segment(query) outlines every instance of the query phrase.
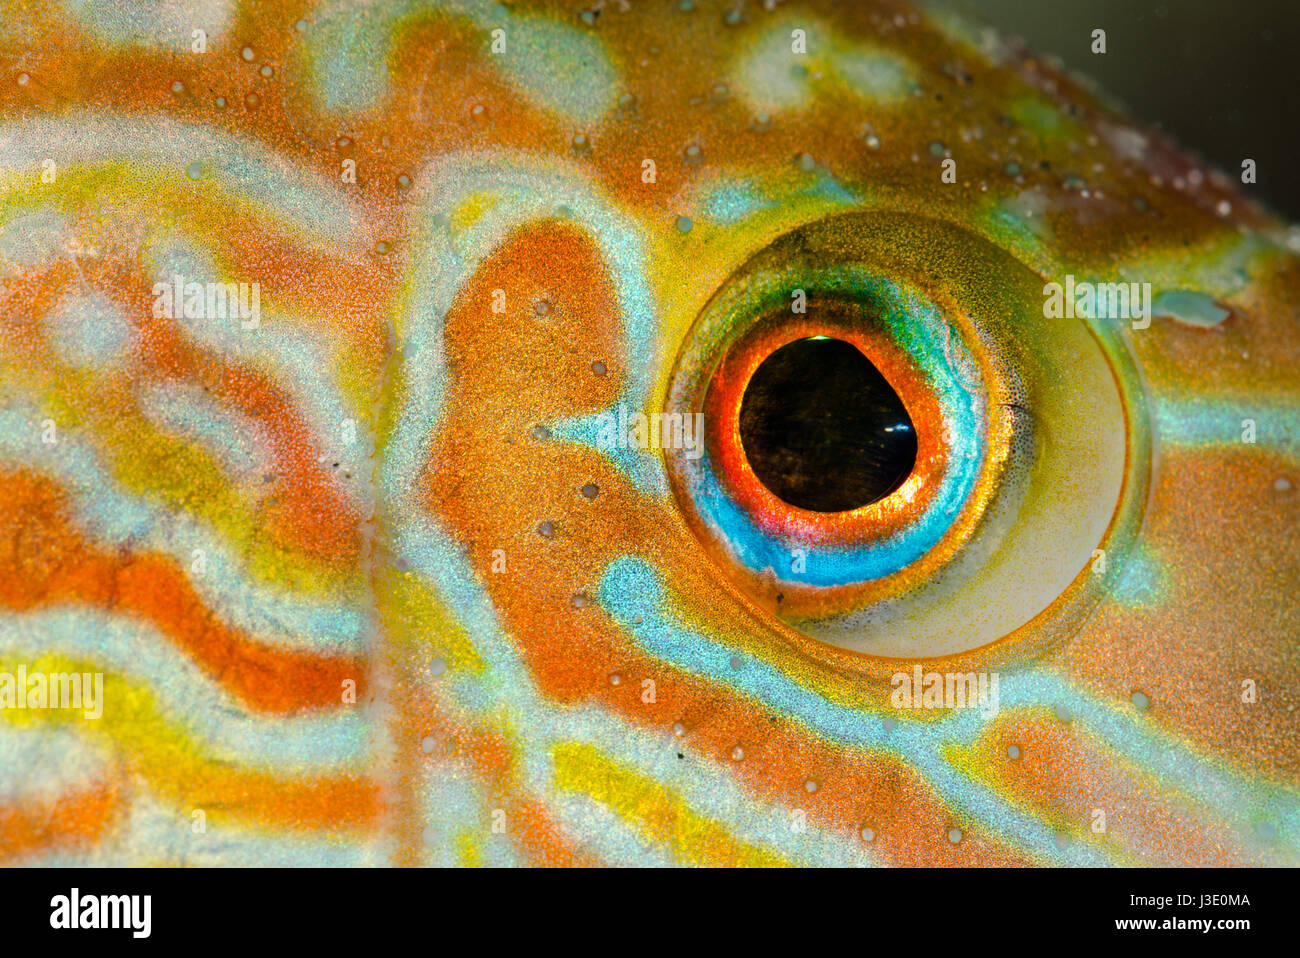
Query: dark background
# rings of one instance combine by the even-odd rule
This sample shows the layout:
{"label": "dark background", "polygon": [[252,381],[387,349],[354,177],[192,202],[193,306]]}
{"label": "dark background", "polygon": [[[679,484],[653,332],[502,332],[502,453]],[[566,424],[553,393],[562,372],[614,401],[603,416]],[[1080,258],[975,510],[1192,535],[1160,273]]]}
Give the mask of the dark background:
{"label": "dark background", "polygon": [[[1138,119],[1161,127],[1185,148],[1195,151],[1236,179],[1242,158],[1255,158],[1258,168],[1254,195],[1293,221],[1300,220],[1300,113],[1297,108],[1300,86],[1300,0],[948,0],[949,6],[1023,40],[1034,53],[1056,55],[1072,70],[1087,76]],[[1091,54],[1091,31],[1097,27],[1106,30],[1107,53]]]}

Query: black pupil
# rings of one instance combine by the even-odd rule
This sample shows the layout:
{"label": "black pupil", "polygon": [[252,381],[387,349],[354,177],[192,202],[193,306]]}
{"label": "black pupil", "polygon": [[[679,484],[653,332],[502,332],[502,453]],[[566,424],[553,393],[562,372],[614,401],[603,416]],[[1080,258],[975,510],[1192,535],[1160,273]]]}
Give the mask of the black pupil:
{"label": "black pupil", "polygon": [[914,427],[897,393],[860,350],[846,341],[825,337],[813,337],[791,342],[775,351],[760,364],[746,388],[740,410],[740,435],[745,454],[758,479],[775,495],[792,506],[819,512],[838,512],[858,508],[883,498],[903,484],[915,464],[917,445]]}

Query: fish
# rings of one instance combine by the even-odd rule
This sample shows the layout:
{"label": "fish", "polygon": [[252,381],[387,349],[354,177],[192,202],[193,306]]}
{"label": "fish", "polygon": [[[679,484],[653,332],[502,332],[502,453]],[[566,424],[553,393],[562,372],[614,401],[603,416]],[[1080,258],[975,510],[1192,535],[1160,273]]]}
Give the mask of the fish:
{"label": "fish", "polygon": [[1300,864],[1300,445],[1300,232],[1255,196],[1256,161],[1220,171],[1133,119],[1064,67],[936,4],[411,0],[213,0],[199,4],[6,0],[0,32],[0,862],[29,865],[454,866],[1115,866]]}

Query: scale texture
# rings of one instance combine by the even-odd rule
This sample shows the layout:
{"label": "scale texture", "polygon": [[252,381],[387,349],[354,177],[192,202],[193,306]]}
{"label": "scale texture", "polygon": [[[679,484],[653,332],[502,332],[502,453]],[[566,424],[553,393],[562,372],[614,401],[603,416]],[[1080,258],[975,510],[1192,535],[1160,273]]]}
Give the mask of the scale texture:
{"label": "scale texture", "polygon": [[[0,863],[32,865],[1300,865],[1300,234],[1253,201],[1239,171],[1216,172],[1125,117],[1074,77],[946,11],[885,3],[522,3],[0,0],[0,674],[102,674],[102,716],[34,705],[0,683]],[[807,516],[773,498],[749,471],[733,425],[748,373],[783,341],[826,334],[857,343],[898,392],[918,433],[917,469],[895,494],[861,511]],[[1076,282],[1151,284],[1150,321],[1047,315],[1044,287]],[[919,672],[997,677],[997,709],[899,702],[899,679]],[[637,420],[663,410],[679,417],[666,443]]]}

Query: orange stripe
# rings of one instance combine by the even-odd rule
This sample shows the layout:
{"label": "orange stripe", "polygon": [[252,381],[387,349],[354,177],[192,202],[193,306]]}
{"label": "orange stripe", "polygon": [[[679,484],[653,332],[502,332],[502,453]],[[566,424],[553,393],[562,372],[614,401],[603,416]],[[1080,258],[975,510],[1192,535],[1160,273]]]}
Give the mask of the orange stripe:
{"label": "orange stripe", "polygon": [[0,807],[0,863],[8,864],[25,855],[62,848],[83,847],[100,839],[120,805],[120,792],[115,784],[108,782],[98,786],[70,790],[51,802],[26,801]]}
{"label": "orange stripe", "polygon": [[230,773],[215,769],[201,775],[198,781],[149,781],[155,790],[185,804],[186,808],[203,808],[212,817],[222,815],[235,816],[256,826],[283,827],[306,830],[324,829],[340,831],[365,830],[375,825],[380,818],[383,804],[379,784],[374,780],[354,775],[343,775],[312,780],[284,779],[261,773]]}
{"label": "orange stripe", "polygon": [[356,681],[358,697],[363,696],[367,669],[363,662],[347,657],[267,648],[240,631],[224,625],[204,605],[186,577],[169,558],[150,553],[124,554],[100,552],[68,525],[63,494],[51,481],[22,470],[0,472],[0,605],[22,611],[70,602],[85,603],[137,616],[157,628],[251,709],[280,714],[341,706],[344,679]]}

